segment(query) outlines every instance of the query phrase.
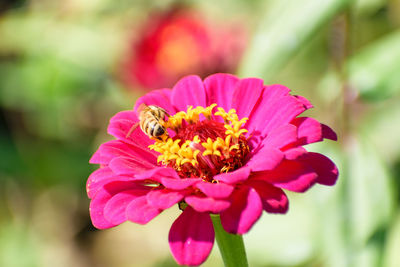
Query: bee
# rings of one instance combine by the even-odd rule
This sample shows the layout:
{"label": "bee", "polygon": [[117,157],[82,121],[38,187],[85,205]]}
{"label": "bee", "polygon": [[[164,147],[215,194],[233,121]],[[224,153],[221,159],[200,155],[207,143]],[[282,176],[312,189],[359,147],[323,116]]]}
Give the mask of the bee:
{"label": "bee", "polygon": [[158,106],[152,105],[147,106],[147,105],[143,103],[138,107],[139,117],[139,122],[134,124],[128,132],[126,137],[129,137],[132,132],[136,129],[139,124],[141,129],[147,136],[161,139],[159,138],[167,132],[164,126],[164,118],[170,115],[162,108]]}

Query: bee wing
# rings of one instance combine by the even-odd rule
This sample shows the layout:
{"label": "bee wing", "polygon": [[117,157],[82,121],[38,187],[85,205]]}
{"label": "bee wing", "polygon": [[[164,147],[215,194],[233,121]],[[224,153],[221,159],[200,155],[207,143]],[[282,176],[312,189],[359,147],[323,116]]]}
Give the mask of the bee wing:
{"label": "bee wing", "polygon": [[170,116],[167,111],[163,108],[158,106],[154,106],[158,109],[158,113],[160,113],[156,116],[161,115],[163,115],[159,117],[163,117],[160,119],[164,120],[164,116],[169,117],[170,117]]}
{"label": "bee wing", "polygon": [[144,104],[146,103],[141,103],[137,109],[137,113],[139,113],[139,114],[144,110],[149,107],[147,106],[149,105]]}
{"label": "bee wing", "polygon": [[166,117],[170,117],[169,113],[165,110],[166,109],[161,108],[164,112]]}

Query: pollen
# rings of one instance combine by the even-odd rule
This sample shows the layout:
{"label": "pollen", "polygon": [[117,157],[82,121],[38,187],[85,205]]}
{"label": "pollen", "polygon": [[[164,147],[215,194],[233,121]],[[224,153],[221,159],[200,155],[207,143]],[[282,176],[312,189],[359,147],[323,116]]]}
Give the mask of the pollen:
{"label": "pollen", "polygon": [[201,177],[204,181],[215,182],[212,177],[217,174],[232,171],[242,166],[249,151],[245,134],[247,131],[244,126],[249,118],[239,119],[235,109],[231,109],[227,112],[215,104],[206,107],[196,106],[198,107],[189,106],[186,112],[181,111],[169,117],[164,126],[175,132],[176,135],[164,136],[160,139],[155,140],[154,144],[149,146],[150,149],[160,153],[157,159],[157,163],[167,166],[173,167],[181,177]]}

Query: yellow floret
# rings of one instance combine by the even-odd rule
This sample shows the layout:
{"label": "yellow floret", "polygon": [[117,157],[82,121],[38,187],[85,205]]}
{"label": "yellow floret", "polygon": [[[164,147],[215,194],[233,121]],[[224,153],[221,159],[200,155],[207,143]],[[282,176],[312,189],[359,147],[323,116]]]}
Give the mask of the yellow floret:
{"label": "yellow floret", "polygon": [[176,139],[170,147],[169,146],[169,151],[172,153],[177,154],[180,149],[179,142],[182,140],[178,139],[177,140]]}
{"label": "yellow floret", "polygon": [[175,141],[170,138],[164,143],[158,139],[155,144],[149,146],[149,148],[158,152],[162,154],[157,157],[157,162],[161,162],[166,165],[172,161],[175,161],[176,166],[181,166],[186,163],[190,163],[194,166],[198,165],[197,156],[200,151],[197,150],[193,151],[190,147],[191,142],[200,142],[199,136],[195,136],[193,141],[188,140],[180,146],[179,143],[182,141],[179,139],[175,140]]}
{"label": "yellow floret", "polygon": [[215,107],[218,105],[214,103],[215,104],[212,104],[206,108],[201,112],[207,119],[211,119],[212,111],[214,108]]}
{"label": "yellow floret", "polygon": [[231,142],[232,136],[233,135],[227,135],[225,138],[225,146],[228,147],[229,147]]}
{"label": "yellow floret", "polygon": [[196,135],[193,139],[192,143],[193,142],[199,144],[201,141],[198,135]]}
{"label": "yellow floret", "polygon": [[211,138],[209,138],[208,137],[207,142],[203,142],[202,145],[206,150],[203,153],[204,156],[208,155],[212,155],[213,153],[213,142]]}
{"label": "yellow floret", "polygon": [[185,116],[185,120],[189,123],[193,123],[197,122],[199,118],[199,113],[198,115],[197,109],[193,109],[193,106],[189,106]]}
{"label": "yellow floret", "polygon": [[[156,139],[154,144],[150,145],[149,148],[160,153],[157,159],[157,162],[162,162],[162,164],[167,165],[172,162],[179,170],[185,164],[190,164],[197,167],[199,163],[197,159],[198,154],[201,152],[195,144],[199,144],[206,149],[202,152],[202,156],[206,156],[229,157],[231,151],[240,149],[238,141],[241,135],[247,132],[247,130],[241,127],[247,122],[248,118],[239,119],[235,109],[231,109],[227,112],[221,107],[217,107],[217,111],[213,113],[213,110],[218,104],[213,104],[205,108],[200,106],[195,107],[189,106],[186,112],[181,111],[172,116],[164,123],[164,127],[176,130],[182,126],[182,120],[185,120],[189,123],[197,123],[200,119],[199,115],[203,114],[206,119],[211,119],[213,114],[222,118],[225,122],[225,132],[226,136],[224,139],[219,137],[215,140],[208,138],[206,142],[201,142],[200,137],[196,135],[192,140],[187,140],[180,146],[181,141],[180,139],[174,140],[164,135],[161,140]],[[221,170],[221,172],[225,172],[229,171],[234,167],[228,166],[224,166]]]}
{"label": "yellow floret", "polygon": [[228,123],[229,121],[229,117],[231,116],[227,113],[225,111],[222,107],[218,107],[217,109],[218,111],[214,113],[214,115],[222,117],[224,119],[225,123]]}

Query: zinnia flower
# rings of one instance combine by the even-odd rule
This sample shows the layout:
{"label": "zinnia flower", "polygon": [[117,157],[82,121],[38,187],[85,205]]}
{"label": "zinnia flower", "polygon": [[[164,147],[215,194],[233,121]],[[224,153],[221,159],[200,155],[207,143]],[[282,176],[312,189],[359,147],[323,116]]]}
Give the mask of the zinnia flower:
{"label": "zinnia flower", "polygon": [[234,71],[242,54],[246,40],[243,25],[232,25],[227,23],[223,25],[213,22],[207,23],[206,19],[196,10],[179,6],[165,12],[151,15],[138,34],[135,32],[136,39],[127,53],[125,61],[122,67],[122,74],[124,82],[131,87],[141,86],[148,89],[154,89],[173,85],[180,78],[187,74],[194,73],[204,76],[217,72],[230,72]]}
{"label": "zinnia flower", "polygon": [[[248,232],[264,211],[271,213],[286,213],[288,209],[288,200],[284,190],[304,192],[317,183],[324,185],[334,185],[338,176],[338,171],[334,163],[322,154],[307,151],[303,146],[312,143],[321,141],[325,138],[336,140],[336,134],[327,126],[309,117],[297,117],[312,106],[304,97],[289,95],[290,90],[283,85],[264,85],[261,79],[254,78],[240,79],[230,74],[213,74],[203,81],[197,76],[188,76],[182,79],[171,89],[156,90],[138,99],[134,110],[120,112],[111,119],[107,132],[117,139],[101,145],[89,162],[102,166],[88,177],[87,194],[91,198],[90,213],[94,226],[100,229],[110,228],[128,220],[140,224],[146,224],[164,210],[177,204],[183,212],[172,224],[169,235],[170,248],[178,264],[197,265],[205,261],[211,250],[214,242],[214,230],[209,214],[219,214],[223,228],[228,232],[241,235]],[[170,114],[163,124],[169,133],[159,138],[150,138],[138,127],[129,135],[130,128],[139,122],[137,108],[142,104],[160,106]]]}

